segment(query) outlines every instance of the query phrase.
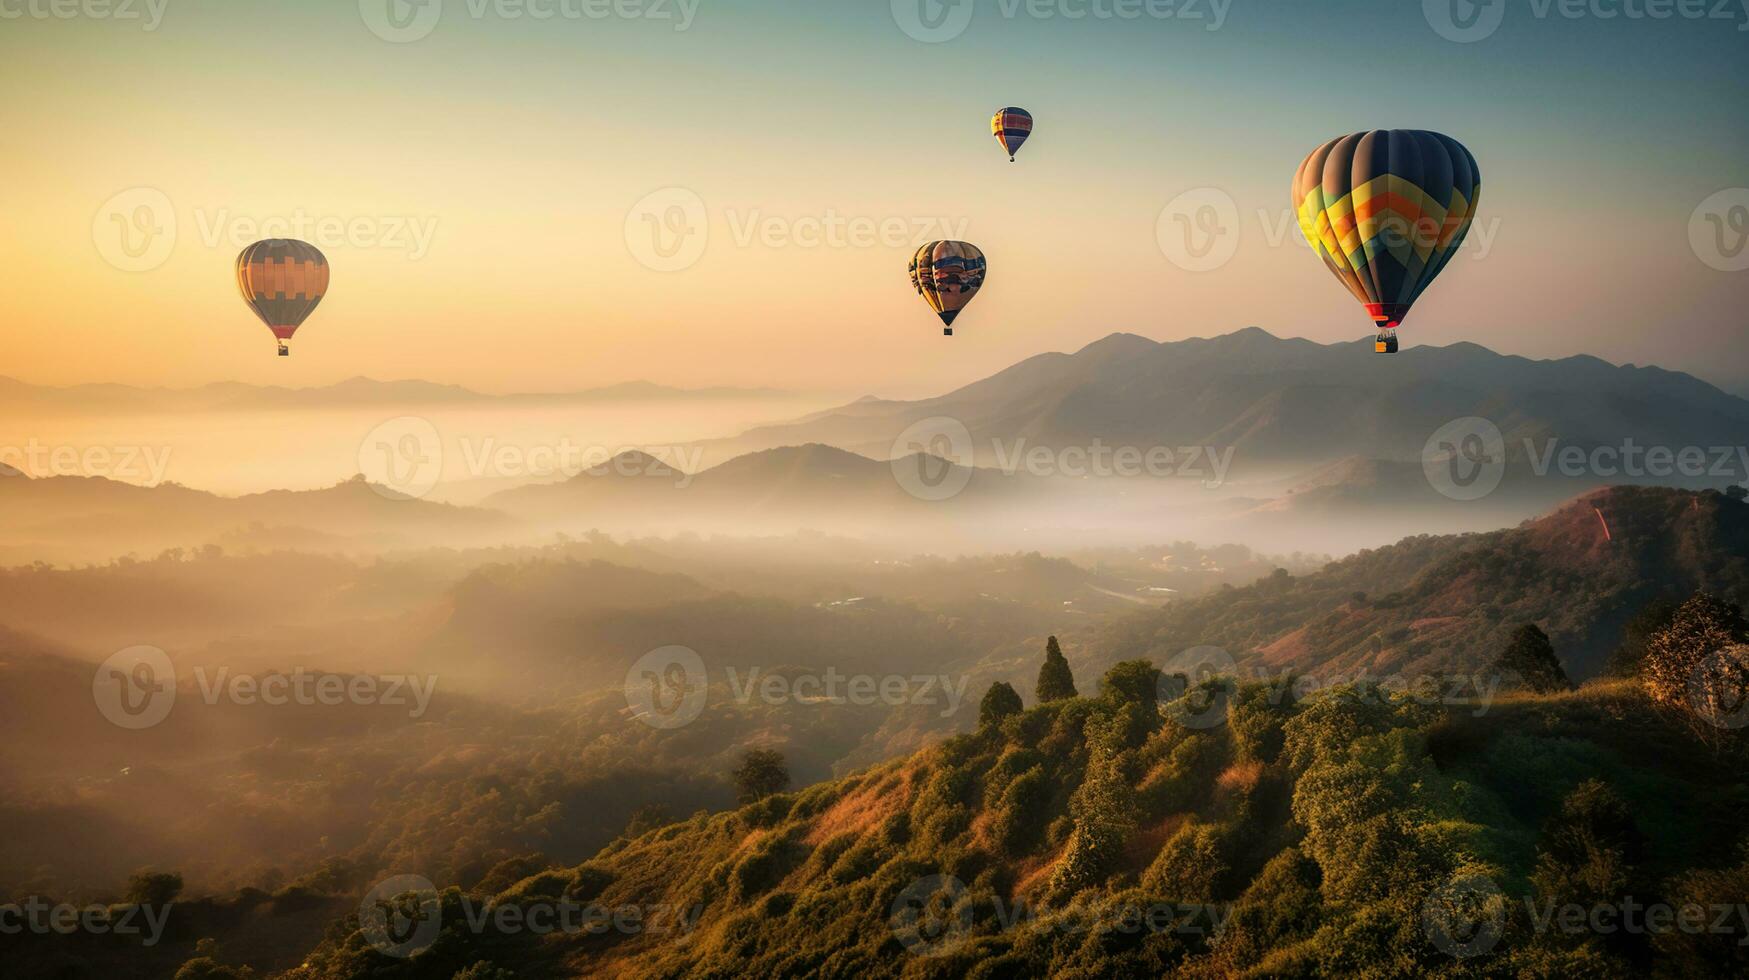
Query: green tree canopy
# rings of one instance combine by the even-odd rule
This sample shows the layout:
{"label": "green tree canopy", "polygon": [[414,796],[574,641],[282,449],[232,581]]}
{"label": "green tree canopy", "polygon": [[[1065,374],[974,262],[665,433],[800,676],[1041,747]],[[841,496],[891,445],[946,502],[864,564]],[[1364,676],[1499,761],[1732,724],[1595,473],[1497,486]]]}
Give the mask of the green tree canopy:
{"label": "green tree canopy", "polygon": [[1749,630],[1740,607],[1713,594],[1702,592],[1695,595],[1677,610],[1669,625],[1655,635],[1649,643],[1641,675],[1649,695],[1658,702],[1674,706],[1687,706],[1691,678],[1704,663],[1729,647],[1743,642]]}
{"label": "green tree canopy", "polygon": [[1494,662],[1493,669],[1509,677],[1513,677],[1525,688],[1539,694],[1567,690],[1573,685],[1563,669],[1547,634],[1535,624],[1525,624],[1516,631],[1505,649]]}
{"label": "green tree canopy", "polygon": [[765,749],[753,749],[744,754],[741,765],[732,772],[740,801],[745,804],[755,802],[787,790],[792,782],[785,758],[780,751]]}
{"label": "green tree canopy", "polygon": [[171,904],[182,893],[183,879],[179,873],[140,871],[130,877],[124,899],[129,904],[153,906],[165,906]]}
{"label": "green tree canopy", "polygon": [[1060,648],[1057,637],[1049,636],[1047,642],[1045,660],[1039,671],[1035,689],[1037,701],[1041,704],[1076,697],[1078,693],[1074,683],[1070,667]]}
{"label": "green tree canopy", "polygon": [[1021,713],[1024,709],[1023,702],[1012,686],[1005,682],[996,682],[989,688],[980,703],[979,720],[980,727],[989,727],[1000,723],[1004,718]]}

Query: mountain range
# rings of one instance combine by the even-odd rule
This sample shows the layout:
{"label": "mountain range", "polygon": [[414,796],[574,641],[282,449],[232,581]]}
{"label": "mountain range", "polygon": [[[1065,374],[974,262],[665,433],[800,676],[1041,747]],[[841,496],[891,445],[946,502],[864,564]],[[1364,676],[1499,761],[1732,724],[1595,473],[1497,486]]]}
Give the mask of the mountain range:
{"label": "mountain range", "polygon": [[955,418],[971,432],[980,464],[990,460],[995,442],[1059,447],[1091,444],[1233,448],[1235,471],[1248,475],[1317,466],[1352,457],[1419,462],[1430,435],[1451,421],[1473,416],[1493,421],[1512,448],[1527,439],[1588,447],[1633,441],[1644,446],[1731,446],[1749,426],[1749,402],[1686,374],[1654,367],[1616,366],[1587,355],[1542,361],[1496,353],[1474,344],[1409,348],[1394,357],[1374,356],[1367,341],[1325,345],[1250,328],[1215,338],[1159,342],[1131,334],[1113,334],[1072,354],[1046,352],[936,398],[908,402],[869,398],[792,421],[755,429],[732,441],[737,451],[818,442],[885,459],[904,429],[928,418]]}

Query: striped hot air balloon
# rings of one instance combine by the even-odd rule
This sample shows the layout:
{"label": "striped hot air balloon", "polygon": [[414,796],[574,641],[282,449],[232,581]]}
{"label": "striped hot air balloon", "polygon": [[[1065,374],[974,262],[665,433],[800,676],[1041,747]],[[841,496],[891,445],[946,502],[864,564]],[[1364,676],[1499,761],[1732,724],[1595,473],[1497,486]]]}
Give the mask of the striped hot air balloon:
{"label": "striped hot air balloon", "polygon": [[305,242],[289,239],[269,239],[247,246],[237,258],[236,267],[238,284],[245,302],[272,331],[279,342],[279,355],[286,356],[289,352],[286,343],[322,300],[329,286],[330,272],[328,261],[319,250]]}
{"label": "striped hot air balloon", "polygon": [[991,124],[992,131],[1004,149],[1010,156],[1010,161],[1014,162],[1015,155],[1031,134],[1033,127],[1033,117],[1027,110],[1016,107],[1008,107],[999,111],[993,116]]}
{"label": "striped hot air balloon", "polygon": [[1397,352],[1396,330],[1417,300],[1455,256],[1474,220],[1481,185],[1477,161],[1461,143],[1439,133],[1415,130],[1383,130],[1348,135],[1325,143],[1304,160],[1294,180],[1293,199],[1304,236],[1330,269],[1365,307],[1379,328],[1376,349],[1384,354]]}
{"label": "striped hot air balloon", "polygon": [[968,243],[953,241],[934,241],[923,245],[915,254],[910,264],[909,271],[913,286],[944,323],[944,335],[953,336],[952,325],[959,314],[978,292],[984,283],[987,267],[986,257],[978,248]]}

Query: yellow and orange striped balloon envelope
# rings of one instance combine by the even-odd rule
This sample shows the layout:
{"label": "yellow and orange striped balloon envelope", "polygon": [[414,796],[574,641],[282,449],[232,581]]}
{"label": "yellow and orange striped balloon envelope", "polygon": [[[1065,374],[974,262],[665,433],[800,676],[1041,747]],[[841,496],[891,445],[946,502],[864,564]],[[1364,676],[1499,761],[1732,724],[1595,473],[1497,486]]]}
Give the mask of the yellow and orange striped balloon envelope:
{"label": "yellow and orange striped balloon envelope", "polygon": [[1017,107],[1008,107],[996,112],[991,123],[992,131],[1013,162],[1016,154],[1033,131],[1033,117],[1027,110]]}
{"label": "yellow and orange striped balloon envelope", "polygon": [[245,301],[281,342],[288,341],[326,295],[330,281],[329,263],[318,249],[304,242],[290,239],[269,239],[247,246],[237,258],[236,269],[239,288]]}
{"label": "yellow and orange striped balloon envelope", "polygon": [[1438,133],[1414,130],[1387,130],[1352,134],[1328,142],[1307,156],[1294,180],[1293,200],[1304,236],[1332,272],[1364,306],[1383,332],[1395,330],[1421,295],[1455,257],[1474,220],[1482,181],[1475,158],[1460,142]]}
{"label": "yellow and orange striped balloon envelope", "polygon": [[933,241],[922,246],[914,255],[909,267],[910,278],[915,289],[942,320],[945,335],[952,336],[954,320],[981,288],[985,280],[987,263],[984,253],[969,243],[953,241]]}

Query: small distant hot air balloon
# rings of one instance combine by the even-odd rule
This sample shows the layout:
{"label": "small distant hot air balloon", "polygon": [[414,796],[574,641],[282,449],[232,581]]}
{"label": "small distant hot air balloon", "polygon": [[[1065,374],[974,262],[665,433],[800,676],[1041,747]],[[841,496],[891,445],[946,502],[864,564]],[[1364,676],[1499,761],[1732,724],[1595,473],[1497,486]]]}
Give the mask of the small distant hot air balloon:
{"label": "small distant hot air balloon", "polygon": [[996,112],[991,123],[992,131],[1004,149],[1010,156],[1010,162],[1014,162],[1015,155],[1031,134],[1033,127],[1033,117],[1027,110],[1016,107],[1009,107]]}
{"label": "small distant hot air balloon", "polygon": [[1438,133],[1415,130],[1386,130],[1353,134],[1330,141],[1313,152],[1301,165],[1293,185],[1293,202],[1307,241],[1374,319],[1379,329],[1375,350],[1394,354],[1398,348],[1396,330],[1415,302],[1455,256],[1474,220],[1481,183],[1477,161],[1460,142]]}
{"label": "small distant hot air balloon", "polygon": [[968,243],[953,241],[934,241],[924,245],[915,253],[909,268],[912,284],[928,304],[940,317],[944,325],[944,335],[953,336],[952,325],[959,314],[978,292],[984,283],[987,267],[986,257],[978,248]]}
{"label": "small distant hot air balloon", "polygon": [[329,264],[321,252],[305,242],[289,239],[269,239],[252,244],[241,251],[236,263],[238,284],[245,302],[272,331],[279,342],[279,356],[288,356],[287,342],[325,296],[330,280]]}

